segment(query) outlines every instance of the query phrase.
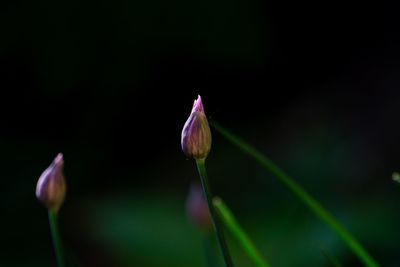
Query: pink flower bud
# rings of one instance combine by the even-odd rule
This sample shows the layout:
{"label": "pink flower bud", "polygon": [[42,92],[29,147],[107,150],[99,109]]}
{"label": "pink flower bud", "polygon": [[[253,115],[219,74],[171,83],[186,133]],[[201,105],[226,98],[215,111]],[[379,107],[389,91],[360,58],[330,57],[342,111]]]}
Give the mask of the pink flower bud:
{"label": "pink flower bud", "polygon": [[211,148],[211,133],[209,125],[207,119],[205,115],[203,106],[202,101],[200,96],[198,96],[198,99],[194,101],[193,107],[190,115],[183,128],[181,138],[181,144],[183,152],[189,157],[193,158],[197,160],[204,160],[207,156]]}
{"label": "pink flower bud", "polygon": [[187,198],[186,207],[187,215],[189,220],[196,226],[203,230],[208,231],[212,229],[212,225],[209,213],[208,206],[201,187],[199,184],[192,184]]}
{"label": "pink flower bud", "polygon": [[48,168],[43,172],[38,181],[36,189],[36,195],[39,200],[50,210],[57,212],[60,208],[64,201],[66,193],[66,185],[64,176],[63,171],[64,163],[63,156],[60,152]]}

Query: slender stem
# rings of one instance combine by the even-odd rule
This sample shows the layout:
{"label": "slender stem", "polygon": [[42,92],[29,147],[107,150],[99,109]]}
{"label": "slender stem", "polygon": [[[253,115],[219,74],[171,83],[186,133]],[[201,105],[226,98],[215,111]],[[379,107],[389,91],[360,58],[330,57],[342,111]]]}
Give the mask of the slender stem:
{"label": "slender stem", "polygon": [[263,258],[251,240],[240,226],[232,213],[229,209],[220,198],[214,198],[213,201],[214,206],[219,214],[221,219],[226,227],[233,235],[239,242],[239,243],[255,265],[259,267],[269,267],[269,265]]}
{"label": "slender stem", "polygon": [[201,181],[204,192],[207,202],[211,219],[217,236],[218,242],[220,246],[222,252],[226,267],[233,267],[233,265],[224,236],[222,227],[221,226],[214,207],[212,201],[212,195],[209,184],[204,160],[196,160],[197,167]]}
{"label": "slender stem", "polygon": [[50,228],[53,241],[54,248],[56,256],[57,262],[58,267],[64,267],[65,265],[64,260],[63,249],[60,237],[58,226],[58,217],[56,212],[54,211],[49,210],[48,212]]}
{"label": "slender stem", "polygon": [[210,121],[210,124],[223,136],[229,141],[236,146],[243,152],[247,154],[259,163],[282,183],[291,191],[323,221],[342,239],[349,249],[353,251],[364,265],[370,267],[379,267],[378,263],[370,256],[366,250],[343,226],[338,223],[330,213],[321,206],[321,204],[310,195],[298,184],[276,165],[265,156],[250,145],[214,121]]}

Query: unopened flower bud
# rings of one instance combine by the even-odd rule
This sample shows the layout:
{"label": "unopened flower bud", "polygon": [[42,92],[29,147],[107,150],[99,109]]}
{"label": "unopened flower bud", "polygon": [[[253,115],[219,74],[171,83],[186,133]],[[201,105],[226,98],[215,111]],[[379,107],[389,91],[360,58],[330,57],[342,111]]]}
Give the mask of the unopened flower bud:
{"label": "unopened flower bud", "polygon": [[63,171],[64,164],[63,155],[59,153],[48,168],[43,172],[38,181],[36,189],[36,195],[39,200],[50,210],[51,210],[57,213],[64,201],[66,193],[66,185],[64,176]]}
{"label": "unopened flower bud", "polygon": [[211,133],[207,118],[206,118],[201,98],[199,95],[198,99],[194,101],[193,107],[190,115],[183,128],[181,138],[181,144],[183,152],[189,157],[193,158],[197,160],[204,160],[207,156],[211,148]]}
{"label": "unopened flower bud", "polygon": [[208,231],[212,229],[212,225],[209,213],[208,206],[201,187],[199,184],[194,183],[191,186],[187,199],[186,206],[186,210],[189,221],[199,228],[203,230]]}

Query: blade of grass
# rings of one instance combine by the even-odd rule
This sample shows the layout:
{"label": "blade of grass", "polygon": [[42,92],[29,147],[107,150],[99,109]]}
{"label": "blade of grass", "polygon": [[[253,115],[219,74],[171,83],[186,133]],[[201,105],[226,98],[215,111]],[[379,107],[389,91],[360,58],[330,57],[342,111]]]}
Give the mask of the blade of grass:
{"label": "blade of grass", "polygon": [[372,258],[364,248],[344,227],[339,224],[329,212],[322,207],[320,203],[311,196],[305,190],[269,159],[246,142],[216,122],[214,121],[210,121],[211,126],[219,132],[224,137],[233,144],[237,146],[241,151],[247,154],[259,163],[291,191],[323,221],[334,231],[355,254],[365,266],[372,267],[379,267],[378,263]]}
{"label": "blade of grass", "polygon": [[220,198],[215,197],[213,200],[213,204],[218,214],[225,226],[239,242],[239,243],[255,265],[259,267],[270,267],[267,263],[263,258],[253,243],[238,223],[232,213],[229,209]]}

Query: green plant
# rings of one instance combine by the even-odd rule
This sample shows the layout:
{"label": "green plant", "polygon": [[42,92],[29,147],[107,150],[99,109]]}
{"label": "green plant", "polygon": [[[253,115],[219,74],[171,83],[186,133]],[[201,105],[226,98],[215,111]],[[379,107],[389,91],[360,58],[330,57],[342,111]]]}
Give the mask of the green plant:
{"label": "green plant", "polygon": [[297,183],[269,159],[249,144],[222,126],[215,121],[210,121],[211,126],[219,132],[223,137],[236,146],[244,153],[248,155],[256,161],[268,171],[283,184],[305,204],[316,215],[330,227],[358,257],[365,266],[372,267],[379,267],[378,263],[373,259],[362,245],[338,222],[335,219],[328,211],[324,209],[320,203],[310,195]]}

